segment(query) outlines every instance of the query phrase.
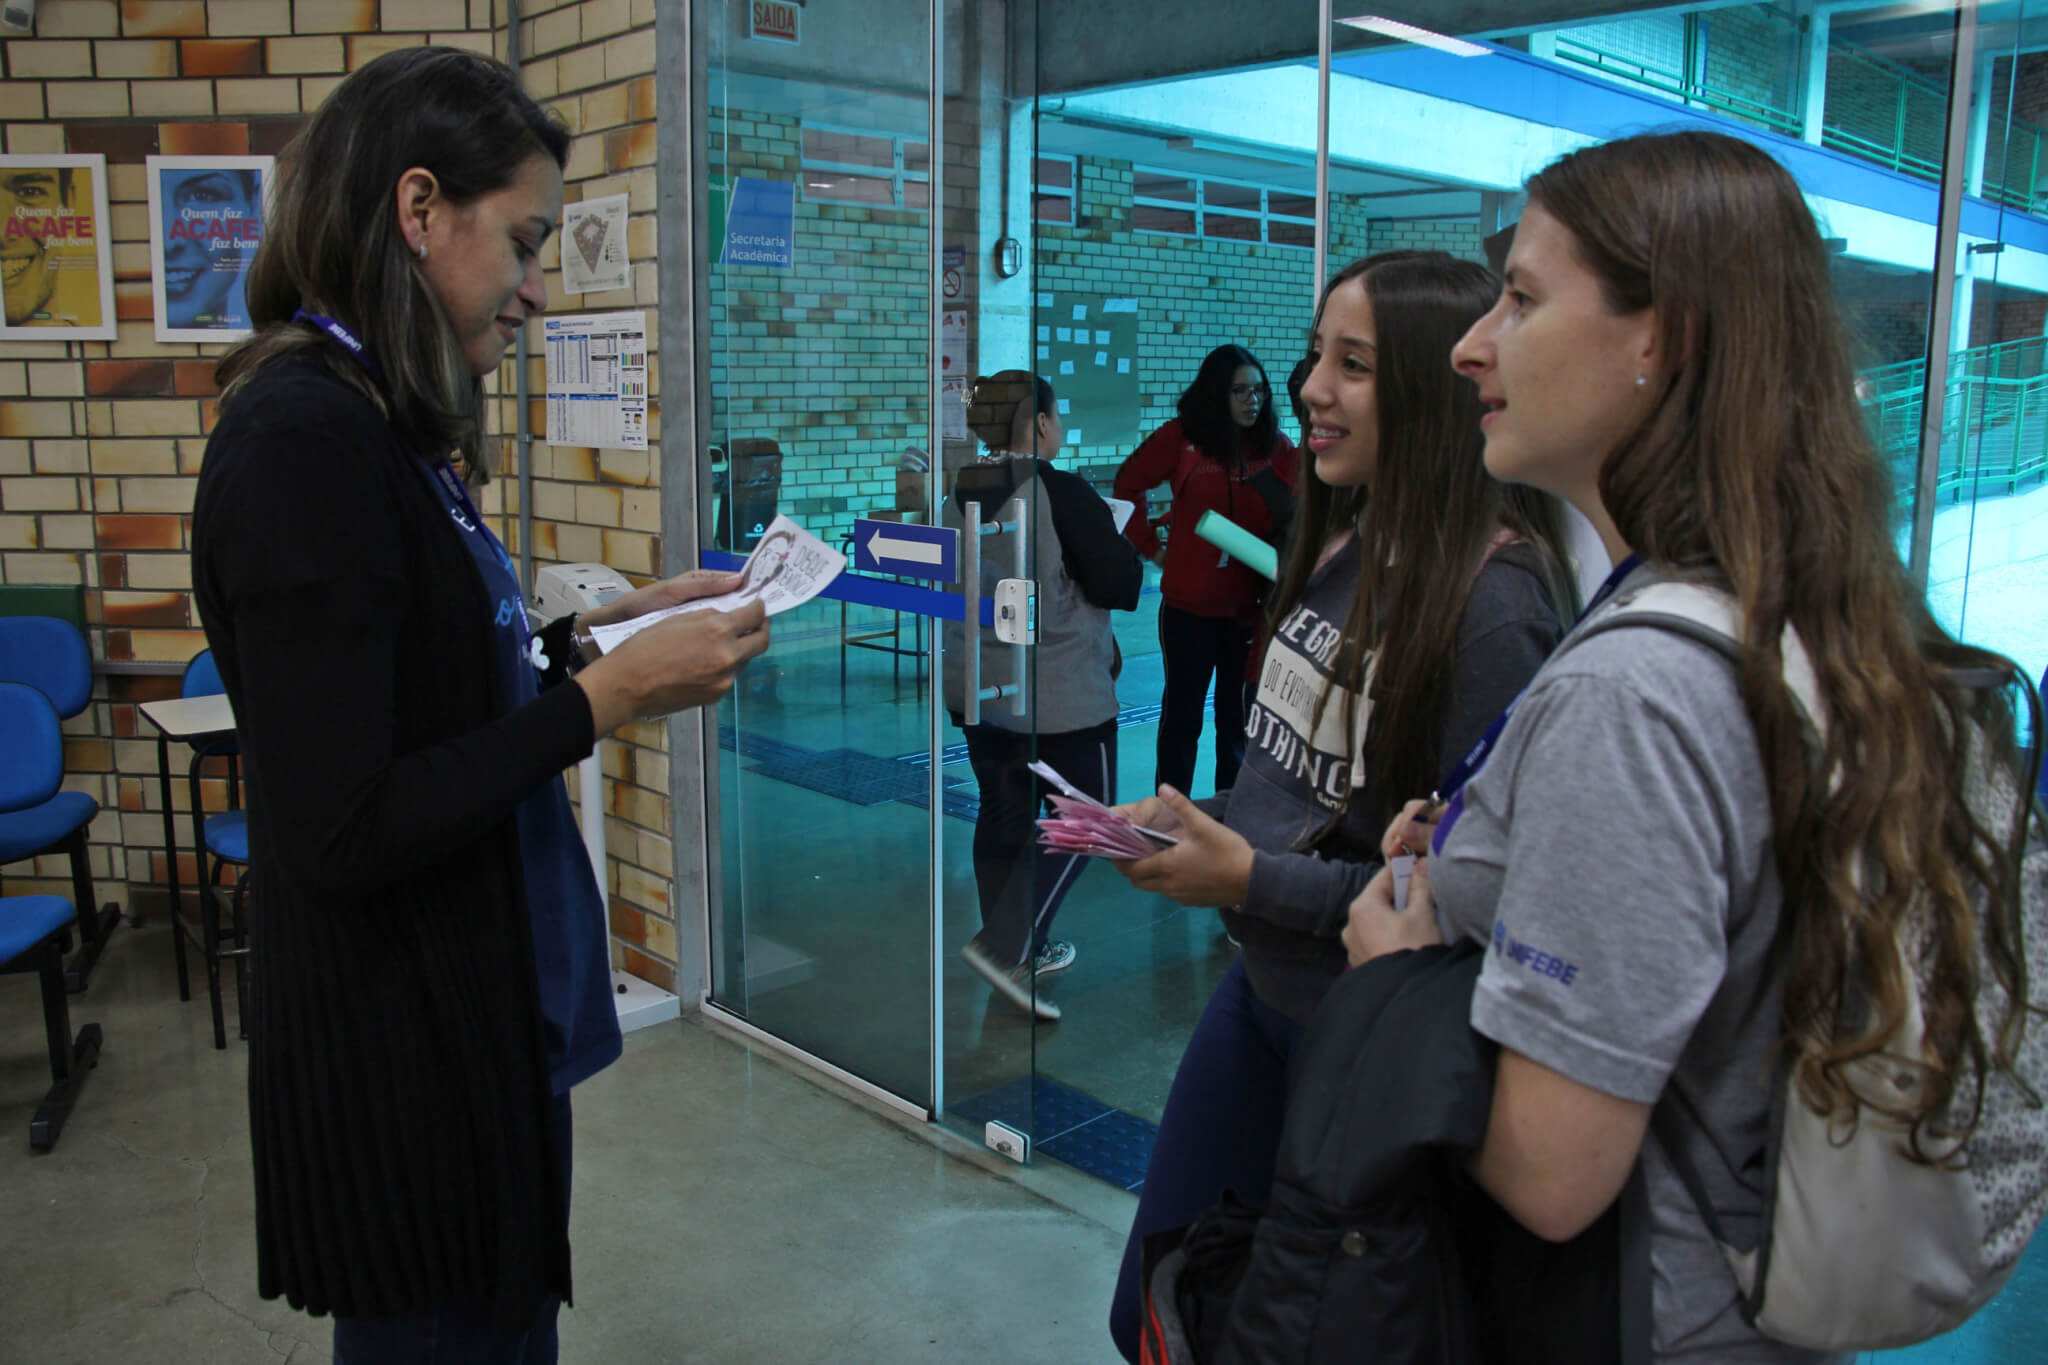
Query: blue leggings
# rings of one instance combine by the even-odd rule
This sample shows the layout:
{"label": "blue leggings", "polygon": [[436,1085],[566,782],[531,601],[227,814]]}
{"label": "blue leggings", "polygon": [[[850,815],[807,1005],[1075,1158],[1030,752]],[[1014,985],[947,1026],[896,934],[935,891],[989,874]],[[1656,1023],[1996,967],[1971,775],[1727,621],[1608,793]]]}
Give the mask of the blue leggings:
{"label": "blue leggings", "polygon": [[1254,1205],[1269,1200],[1286,1103],[1289,1064],[1304,1027],[1258,999],[1249,982],[1240,955],[1220,981],[1185,1050],[1166,1103],[1112,1301],[1110,1327],[1117,1348],[1127,1361],[1137,1362],[1142,1313],[1141,1256],[1144,1239],[1153,1232],[1185,1224],[1219,1201],[1227,1188]]}

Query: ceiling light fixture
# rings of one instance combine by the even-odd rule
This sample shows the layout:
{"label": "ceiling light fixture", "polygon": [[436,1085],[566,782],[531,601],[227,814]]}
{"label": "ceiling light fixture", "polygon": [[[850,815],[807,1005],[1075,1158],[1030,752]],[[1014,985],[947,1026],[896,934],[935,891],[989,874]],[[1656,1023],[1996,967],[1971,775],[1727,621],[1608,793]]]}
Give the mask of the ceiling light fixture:
{"label": "ceiling light fixture", "polygon": [[1341,24],[1439,50],[1458,57],[1489,56],[1489,48],[1395,20],[1373,15],[1361,15],[1337,20]]}

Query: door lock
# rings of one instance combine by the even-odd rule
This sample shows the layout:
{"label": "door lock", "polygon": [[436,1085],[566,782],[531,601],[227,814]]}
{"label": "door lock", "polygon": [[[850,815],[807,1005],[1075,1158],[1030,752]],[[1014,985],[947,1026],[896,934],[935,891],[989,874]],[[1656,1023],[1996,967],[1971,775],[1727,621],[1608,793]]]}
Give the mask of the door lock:
{"label": "door lock", "polygon": [[993,599],[993,626],[998,642],[1015,645],[1035,644],[1035,581],[1021,578],[1007,578],[999,581]]}

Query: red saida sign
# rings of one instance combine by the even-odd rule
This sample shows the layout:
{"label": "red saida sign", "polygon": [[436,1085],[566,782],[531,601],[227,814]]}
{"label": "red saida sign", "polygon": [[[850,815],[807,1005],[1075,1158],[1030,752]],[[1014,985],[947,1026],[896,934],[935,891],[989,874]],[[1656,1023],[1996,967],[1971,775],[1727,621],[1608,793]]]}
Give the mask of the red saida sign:
{"label": "red saida sign", "polygon": [[797,44],[800,39],[799,26],[801,6],[782,0],[749,0],[748,7],[749,18],[748,37]]}

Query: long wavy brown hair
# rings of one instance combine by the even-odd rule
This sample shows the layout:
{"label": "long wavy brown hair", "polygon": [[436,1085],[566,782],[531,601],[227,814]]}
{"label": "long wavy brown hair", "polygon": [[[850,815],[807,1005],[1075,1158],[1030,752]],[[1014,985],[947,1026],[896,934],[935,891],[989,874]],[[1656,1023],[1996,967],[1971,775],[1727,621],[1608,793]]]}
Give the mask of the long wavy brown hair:
{"label": "long wavy brown hair", "polygon": [[[1989,1068],[2010,1069],[2029,996],[2004,834],[1982,827],[1965,803],[1964,726],[1979,727],[1995,762],[2015,759],[2011,708],[1960,690],[1951,668],[2015,669],[2008,659],[1958,644],[1935,624],[1909,582],[1887,530],[1893,492],[1855,398],[1850,346],[1836,308],[1826,247],[1795,180],[1761,148],[1729,136],[1691,131],[1629,138],[1571,153],[1529,182],[1530,200],[1568,229],[1618,314],[1653,308],[1665,363],[1652,413],[1603,463],[1599,491],[1623,541],[1650,561],[1721,576],[1741,605],[1746,634],[1740,684],[1771,788],[1775,857],[1784,892],[1783,1034],[1801,1096],[1816,1112],[1853,1117],[1866,1105],[1911,1126],[1911,1152],[1925,1161],[1951,1155],[1975,1127]],[[1878,1053],[1904,1022],[1916,989],[1925,1021],[1924,1079],[1911,1106],[1893,1112],[1854,1086],[1849,1064]],[[1781,633],[1790,626],[1812,658],[1827,716],[1817,765],[1782,670]],[[1992,1038],[1977,1024],[1980,960],[1989,960],[2010,1007]],[[1903,934],[1924,956],[1908,971],[1895,950]]]}
{"label": "long wavy brown hair", "polygon": [[[1274,631],[1299,601],[1327,543],[1351,530],[1361,539],[1361,571],[1330,678],[1348,688],[1343,732],[1356,734],[1357,693],[1367,652],[1378,651],[1364,754],[1384,808],[1368,814],[1384,825],[1408,798],[1431,791],[1439,781],[1444,706],[1453,682],[1458,630],[1467,600],[1497,532],[1505,526],[1530,544],[1563,625],[1575,611],[1573,578],[1566,567],[1558,503],[1547,493],[1497,482],[1485,472],[1477,388],[1448,364],[1452,346],[1498,297],[1499,280],[1482,266],[1440,252],[1390,251],[1358,259],[1333,277],[1319,302],[1310,346],[1331,293],[1355,279],[1363,280],[1376,334],[1373,380],[1380,428],[1373,490],[1331,486],[1316,475],[1312,455],[1302,460],[1295,528],[1268,614]],[[1306,840],[1310,845],[1336,826],[1342,810]],[[1326,686],[1313,711],[1318,724],[1333,691]]]}

